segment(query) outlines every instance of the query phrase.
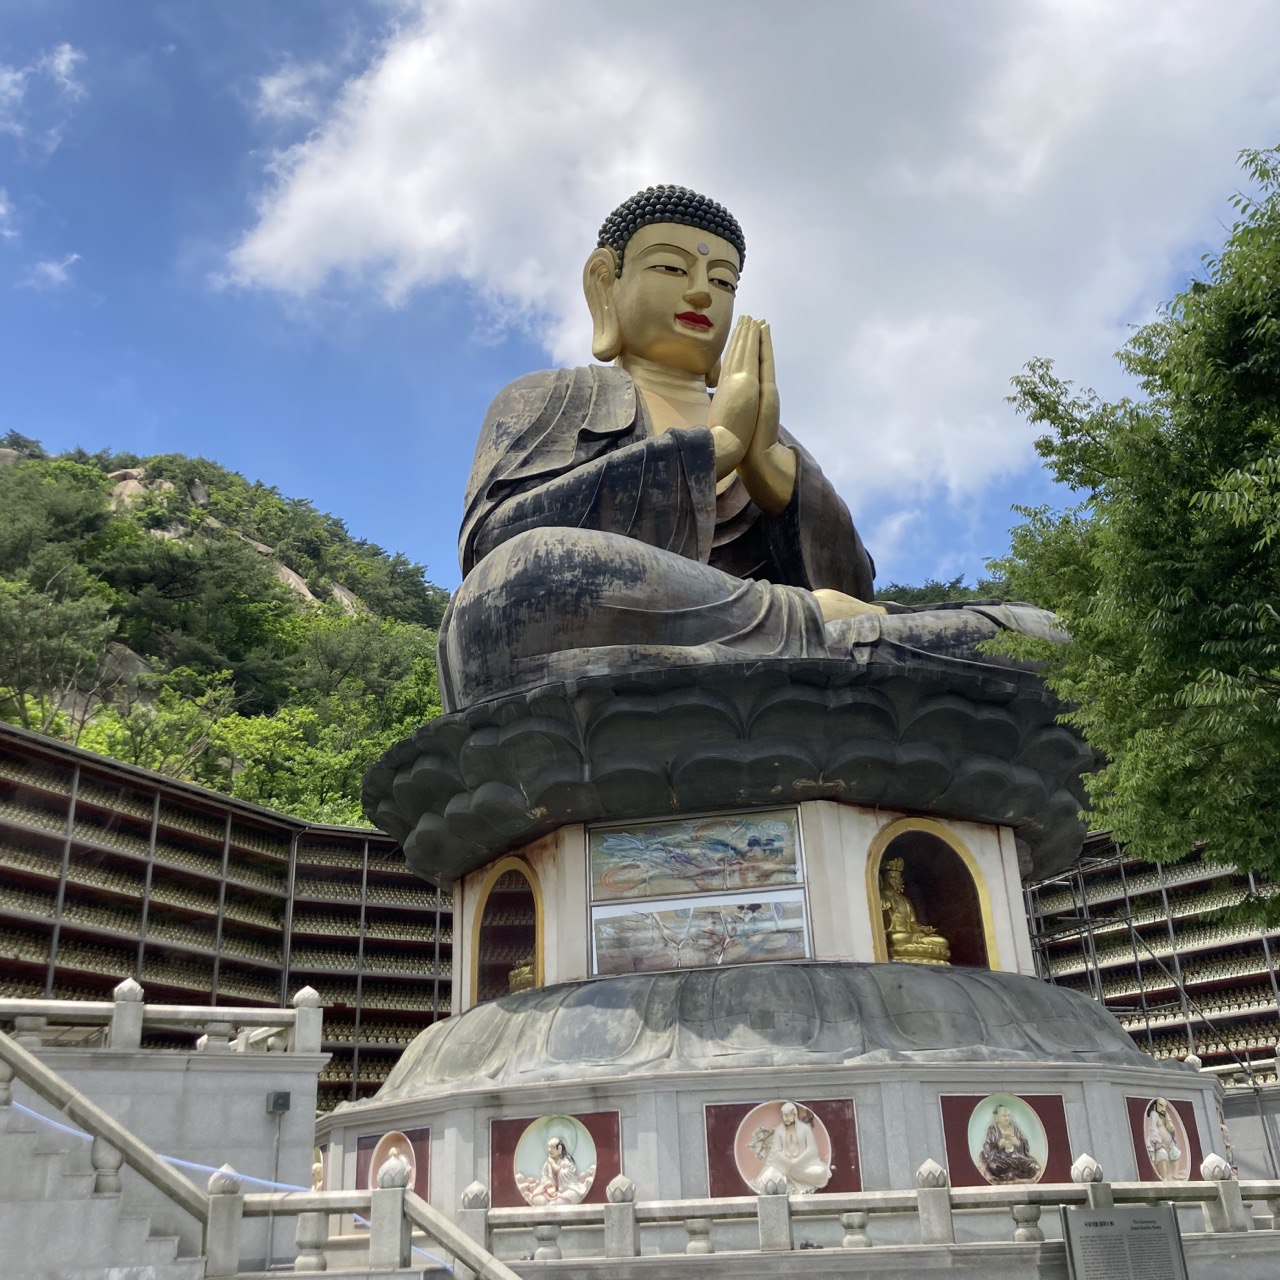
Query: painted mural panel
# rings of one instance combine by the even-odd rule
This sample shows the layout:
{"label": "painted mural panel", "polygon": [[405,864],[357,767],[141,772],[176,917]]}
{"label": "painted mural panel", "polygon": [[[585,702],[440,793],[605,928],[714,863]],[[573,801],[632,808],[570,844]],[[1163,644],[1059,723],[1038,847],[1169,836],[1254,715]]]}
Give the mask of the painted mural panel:
{"label": "painted mural panel", "polygon": [[1203,1158],[1191,1102],[1180,1099],[1127,1097],[1126,1102],[1139,1179],[1144,1181],[1183,1182],[1197,1174]]}
{"label": "painted mural panel", "polygon": [[746,1103],[708,1104],[705,1109],[709,1193],[713,1198],[758,1193],[770,1178],[781,1176],[787,1181],[790,1194],[850,1192],[862,1190],[853,1102],[847,1098],[812,1101],[774,1099],[756,1104]]}
{"label": "painted mural panel", "polygon": [[1061,1095],[1019,1095],[999,1093],[987,1095],[943,1095],[940,1100],[948,1170],[954,1186],[1027,1185],[1039,1182],[1070,1182],[1073,1157],[1067,1130],[1064,1100]]}
{"label": "painted mural panel", "polygon": [[804,959],[809,955],[804,898],[802,890],[785,890],[766,895],[667,900],[599,907],[593,910],[594,972],[605,975]]}
{"label": "painted mural panel", "polygon": [[792,809],[594,829],[589,834],[593,902],[603,902],[645,898],[667,898],[691,894],[753,890],[800,884],[802,876],[797,815]]}

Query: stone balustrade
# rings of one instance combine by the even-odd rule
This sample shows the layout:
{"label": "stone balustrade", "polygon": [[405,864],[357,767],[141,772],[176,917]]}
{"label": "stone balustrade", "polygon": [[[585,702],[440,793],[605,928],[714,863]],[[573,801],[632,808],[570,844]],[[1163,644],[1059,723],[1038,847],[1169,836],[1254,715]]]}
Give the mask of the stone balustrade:
{"label": "stone balustrade", "polygon": [[31,1050],[56,1042],[62,1029],[74,1027],[103,1027],[106,1047],[129,1052],[140,1048],[144,1030],[191,1033],[196,1049],[211,1052],[244,1052],[269,1049],[315,1054],[321,1053],[323,1011],[321,997],[312,987],[304,987],[294,995],[291,1009],[171,1005],[146,1003],[142,986],[129,977],[114,987],[112,1001],[79,1001],[0,997],[0,1023],[12,1023],[16,1042]]}
{"label": "stone balustrade", "polygon": [[[1107,1183],[1097,1162],[1085,1154],[1075,1162],[1072,1183],[953,1188],[943,1167],[930,1159],[919,1169],[916,1189],[788,1196],[783,1182],[762,1195],[678,1201],[638,1202],[633,1182],[621,1176],[608,1186],[608,1203],[544,1208],[491,1208],[486,1187],[474,1182],[464,1194],[458,1225],[481,1247],[507,1259],[555,1260],[563,1258],[585,1263],[664,1254],[709,1255],[724,1251],[774,1253],[813,1248],[838,1249],[928,1245],[1045,1244],[1045,1225],[1056,1236],[1059,1207],[1173,1203],[1187,1208],[1183,1232],[1215,1234],[1252,1231],[1260,1221],[1280,1233],[1280,1181],[1235,1181],[1224,1159],[1212,1153],[1202,1164],[1200,1181],[1181,1183]],[[1257,1220],[1249,1207],[1261,1206]]]}

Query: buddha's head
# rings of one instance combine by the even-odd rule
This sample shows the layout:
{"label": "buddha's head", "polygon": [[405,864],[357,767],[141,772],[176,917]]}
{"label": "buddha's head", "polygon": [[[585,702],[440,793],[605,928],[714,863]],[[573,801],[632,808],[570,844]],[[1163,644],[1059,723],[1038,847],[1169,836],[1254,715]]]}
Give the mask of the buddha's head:
{"label": "buddha's head", "polygon": [[882,882],[887,888],[900,892],[904,889],[904,860],[899,858],[885,860],[882,876]]}
{"label": "buddha's head", "polygon": [[736,288],[745,257],[745,241],[736,219],[717,203],[681,186],[658,186],[641,191],[614,210],[601,227],[598,245],[584,265],[583,285],[593,322],[593,355],[604,362],[629,354],[675,370],[706,376],[713,375],[729,336]]}
{"label": "buddha's head", "polygon": [[780,1109],[781,1122],[788,1127],[794,1126],[797,1118],[797,1109],[796,1105],[790,1102],[785,1102]]}

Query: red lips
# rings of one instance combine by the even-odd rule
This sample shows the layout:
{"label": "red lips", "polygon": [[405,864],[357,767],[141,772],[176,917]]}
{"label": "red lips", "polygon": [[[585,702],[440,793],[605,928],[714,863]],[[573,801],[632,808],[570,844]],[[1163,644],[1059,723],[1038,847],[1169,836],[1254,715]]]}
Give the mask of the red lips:
{"label": "red lips", "polygon": [[700,313],[686,312],[675,315],[676,320],[694,327],[705,330],[713,329],[713,323],[709,317]]}

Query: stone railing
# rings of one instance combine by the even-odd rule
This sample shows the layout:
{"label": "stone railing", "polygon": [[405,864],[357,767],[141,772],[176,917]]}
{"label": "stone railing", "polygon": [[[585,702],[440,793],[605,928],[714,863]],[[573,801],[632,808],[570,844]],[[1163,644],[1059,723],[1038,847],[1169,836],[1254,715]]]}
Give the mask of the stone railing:
{"label": "stone railing", "polygon": [[[128,1166],[194,1219],[199,1228],[206,1276],[220,1280],[239,1273],[244,1221],[248,1217],[296,1218],[296,1271],[324,1271],[331,1215],[355,1215],[368,1225],[368,1269],[393,1270],[411,1267],[415,1250],[411,1240],[416,1230],[481,1280],[520,1280],[520,1276],[409,1189],[410,1162],[394,1153],[379,1171],[377,1189],[353,1192],[276,1191],[245,1194],[245,1181],[229,1164],[213,1172],[204,1190],[88,1099],[10,1035],[0,1031],[0,1126],[14,1101],[12,1087],[15,1078],[74,1123],[90,1140],[90,1159],[94,1174],[93,1196],[121,1192],[120,1167]],[[300,1033],[297,1019],[289,1020],[297,1040],[311,1034],[305,1021]],[[295,1012],[313,1008],[317,1016],[313,1039],[319,1044],[319,1008],[303,1004]],[[157,1006],[164,1022],[173,1015],[170,1007]],[[65,1003],[16,1001],[23,1005]],[[43,1117],[22,1107],[37,1122]],[[295,1051],[306,1052],[304,1045],[293,1045]]]}
{"label": "stone railing", "polygon": [[92,1137],[90,1156],[94,1172],[94,1194],[118,1193],[121,1189],[119,1170],[124,1163],[159,1190],[165,1198],[182,1209],[203,1225],[208,1219],[209,1198],[194,1183],[38,1059],[14,1038],[0,1031],[0,1116],[12,1105],[12,1082],[15,1077]]}
{"label": "stone railing", "polygon": [[408,1189],[410,1161],[393,1151],[370,1191],[245,1191],[246,1179],[227,1164],[214,1172],[203,1190],[96,1106],[9,1035],[0,1032],[0,1119],[13,1102],[11,1084],[15,1077],[92,1137],[93,1194],[119,1193],[121,1165],[127,1165],[195,1219],[200,1228],[206,1276],[223,1280],[238,1274],[248,1218],[295,1218],[295,1272],[325,1270],[332,1218],[367,1223],[367,1264],[369,1270],[398,1270],[416,1265],[415,1232],[455,1259],[455,1274],[483,1280],[519,1280],[518,1274],[499,1254],[538,1263],[570,1258],[587,1265],[658,1255],[687,1259],[728,1249],[774,1255],[808,1247],[856,1249],[907,1244],[981,1250],[997,1239],[1034,1247],[1046,1241],[1040,1221],[1044,1208],[1075,1204],[1103,1210],[1114,1205],[1168,1202],[1199,1209],[1208,1237],[1249,1232],[1255,1225],[1250,1205],[1264,1203],[1272,1230],[1280,1229],[1280,1181],[1235,1181],[1225,1160],[1213,1153],[1202,1162],[1199,1183],[1107,1183],[1098,1162],[1083,1154],[1072,1167],[1072,1184],[952,1189],[946,1169],[929,1159],[918,1169],[915,1189],[789,1196],[784,1178],[767,1183],[759,1196],[638,1203],[635,1183],[621,1174],[608,1183],[606,1204],[493,1210],[488,1190],[477,1181],[466,1188],[455,1223]]}
{"label": "stone railing", "polygon": [[394,1154],[379,1170],[376,1189],[358,1191],[244,1193],[240,1177],[228,1165],[213,1175],[208,1182],[210,1208],[206,1238],[206,1278],[234,1277],[238,1272],[243,1224],[246,1217],[296,1217],[296,1272],[325,1271],[332,1215],[352,1215],[368,1226],[367,1267],[371,1270],[398,1270],[415,1266],[413,1236],[415,1230],[456,1259],[458,1273],[472,1275],[479,1280],[520,1280],[519,1274],[407,1187],[411,1167],[407,1160]]}
{"label": "stone railing", "polygon": [[112,1001],[85,1001],[0,998],[0,1023],[12,1023],[14,1040],[25,1049],[36,1049],[57,1044],[61,1033],[70,1028],[101,1027],[104,1048],[127,1051],[140,1049],[143,1030],[190,1033],[196,1049],[212,1052],[270,1049],[313,1054],[321,1053],[323,1009],[320,995],[312,987],[304,987],[293,997],[291,1009],[146,1004],[142,987],[130,977],[115,986]]}
{"label": "stone railing", "polygon": [[[478,1244],[500,1256],[547,1261],[569,1258],[583,1263],[664,1254],[709,1255],[721,1249],[778,1253],[807,1248],[857,1249],[893,1245],[955,1245],[957,1241],[1038,1244],[1046,1240],[1040,1221],[1043,1209],[1077,1205],[1095,1208],[1168,1202],[1200,1208],[1207,1233],[1246,1232],[1254,1227],[1249,1203],[1264,1202],[1275,1230],[1280,1231],[1280,1181],[1236,1181],[1227,1162],[1213,1153],[1202,1163],[1200,1183],[1107,1183],[1097,1162],[1085,1154],[1074,1163],[1071,1184],[952,1188],[946,1170],[930,1159],[919,1168],[916,1189],[834,1194],[789,1195],[781,1178],[760,1195],[679,1201],[637,1202],[635,1183],[620,1175],[607,1186],[607,1203],[546,1208],[491,1208],[488,1189],[476,1182],[465,1190],[458,1225]],[[1008,1227],[998,1231],[1002,1216]]]}

